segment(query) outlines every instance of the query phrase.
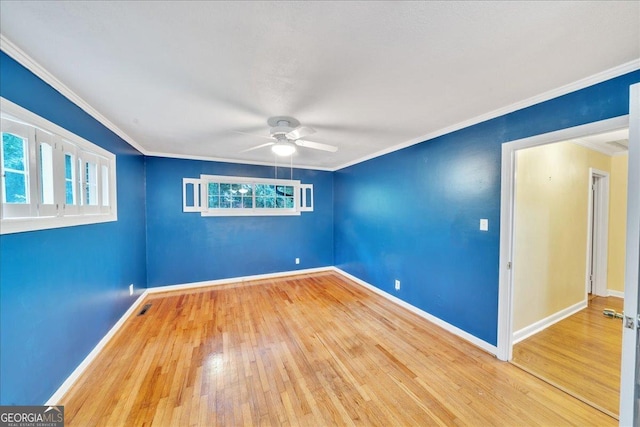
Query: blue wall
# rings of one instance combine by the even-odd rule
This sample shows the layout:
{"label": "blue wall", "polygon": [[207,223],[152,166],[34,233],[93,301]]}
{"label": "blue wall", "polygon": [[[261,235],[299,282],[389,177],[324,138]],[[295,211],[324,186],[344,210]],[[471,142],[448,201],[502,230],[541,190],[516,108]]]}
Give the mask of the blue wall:
{"label": "blue wall", "polygon": [[118,221],[107,223],[4,235],[0,237],[0,404],[42,404],[50,397],[129,307],[137,296],[128,296],[128,285],[132,283],[139,287],[146,286],[144,189],[145,173],[143,156],[79,108],[5,54],[0,52],[0,95],[90,141],[116,154],[118,186]]}
{"label": "blue wall", "polygon": [[[274,167],[149,157],[147,161],[147,238],[148,286],[159,286],[293,270],[333,265],[333,173],[321,171],[294,169],[292,178],[314,186],[314,212],[304,212],[299,216],[231,217],[203,217],[198,213],[182,213],[182,178],[199,178],[201,174],[273,178]],[[291,177],[289,168],[281,168],[278,178],[287,179]],[[300,264],[295,266],[294,259],[300,257]]]}
{"label": "blue wall", "polygon": [[[497,342],[501,143],[627,114],[629,102],[629,85],[640,81],[640,72],[636,71],[591,87],[376,158],[335,172],[334,219],[335,265],[340,268],[493,345]],[[479,232],[479,221],[482,217],[489,219],[489,232]],[[401,291],[394,291],[394,278],[401,281]]]}

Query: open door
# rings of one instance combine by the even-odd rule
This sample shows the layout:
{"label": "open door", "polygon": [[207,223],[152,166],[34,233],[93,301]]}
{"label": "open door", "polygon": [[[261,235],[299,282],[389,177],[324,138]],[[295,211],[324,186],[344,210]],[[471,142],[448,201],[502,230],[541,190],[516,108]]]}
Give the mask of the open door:
{"label": "open door", "polygon": [[640,261],[640,83],[630,87],[629,138],[629,159],[626,256],[625,277],[625,290],[621,378],[620,403],[620,426],[640,426],[640,365],[640,342],[638,338],[639,324],[638,309],[640,304],[638,289],[640,283],[639,279]]}

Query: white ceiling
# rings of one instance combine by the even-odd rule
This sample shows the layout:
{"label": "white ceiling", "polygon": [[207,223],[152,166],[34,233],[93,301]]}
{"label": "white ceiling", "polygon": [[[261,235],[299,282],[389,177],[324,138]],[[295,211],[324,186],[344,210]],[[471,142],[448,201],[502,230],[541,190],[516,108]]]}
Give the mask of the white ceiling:
{"label": "white ceiling", "polygon": [[628,152],[628,145],[629,131],[628,128],[605,133],[590,135],[570,141],[611,156],[624,154]]}
{"label": "white ceiling", "polygon": [[640,59],[640,1],[516,2],[232,2],[0,1],[0,30],[2,35],[113,124],[119,133],[146,153],[264,163],[273,163],[273,155],[268,148],[242,153],[244,149],[266,142],[269,116],[290,115],[318,132],[307,139],[340,147],[336,154],[300,148],[292,160],[296,166],[335,169],[393,148],[420,141],[424,137],[619,66]]}

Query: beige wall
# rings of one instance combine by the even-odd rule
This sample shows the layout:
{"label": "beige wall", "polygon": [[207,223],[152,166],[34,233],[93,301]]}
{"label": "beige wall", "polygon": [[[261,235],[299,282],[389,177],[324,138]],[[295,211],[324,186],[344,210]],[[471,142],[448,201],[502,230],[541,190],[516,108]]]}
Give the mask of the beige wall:
{"label": "beige wall", "polygon": [[626,231],[627,188],[628,176],[628,155],[623,156],[616,156],[611,158],[610,191],[609,226],[608,234],[609,238],[608,257],[607,284],[609,290],[624,292],[624,275]]}
{"label": "beige wall", "polygon": [[517,162],[514,262],[514,319],[513,330],[517,331],[585,299],[586,257],[589,180],[589,167],[610,172],[611,157],[568,142],[564,142],[517,151]]}

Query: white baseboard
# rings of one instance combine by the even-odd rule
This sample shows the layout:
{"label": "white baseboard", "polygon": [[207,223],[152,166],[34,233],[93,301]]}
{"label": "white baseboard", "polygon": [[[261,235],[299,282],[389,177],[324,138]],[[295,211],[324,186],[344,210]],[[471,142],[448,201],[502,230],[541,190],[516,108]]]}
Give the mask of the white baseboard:
{"label": "white baseboard", "polygon": [[463,339],[493,355],[497,355],[497,347],[472,335],[465,331],[406,302],[346,272],[334,266],[333,270],[360,285],[372,291],[398,305],[412,312]]}
{"label": "white baseboard", "polygon": [[607,296],[611,296],[624,299],[624,291],[620,291],[608,289],[607,292]]}
{"label": "white baseboard", "polygon": [[562,320],[580,311],[589,305],[586,299],[577,303],[536,322],[513,333],[513,345],[537,333]]}
{"label": "white baseboard", "polygon": [[235,283],[283,277],[301,274],[309,274],[328,271],[333,271],[333,267],[329,266],[327,267],[322,267],[305,269],[263,274],[230,278],[180,284],[163,286],[152,287],[147,289],[147,293],[151,294],[206,287]]}
{"label": "white baseboard", "polygon": [[70,375],[50,398],[43,404],[46,406],[54,406],[59,404],[61,398],[69,391],[72,386],[95,358],[97,357],[111,339],[124,324],[127,319],[135,312],[147,295],[147,291],[144,291],[114,325]]}

